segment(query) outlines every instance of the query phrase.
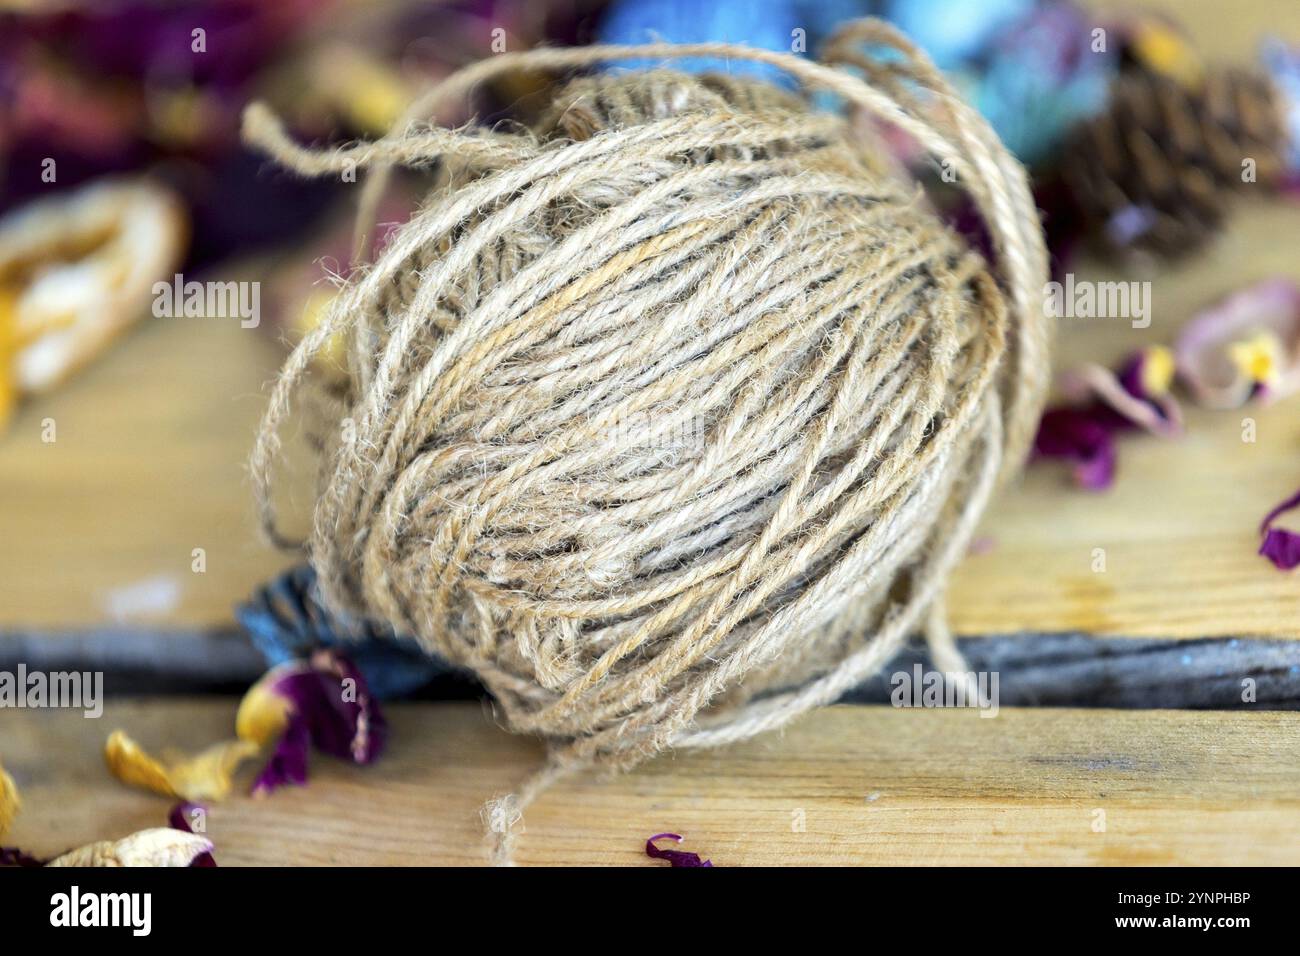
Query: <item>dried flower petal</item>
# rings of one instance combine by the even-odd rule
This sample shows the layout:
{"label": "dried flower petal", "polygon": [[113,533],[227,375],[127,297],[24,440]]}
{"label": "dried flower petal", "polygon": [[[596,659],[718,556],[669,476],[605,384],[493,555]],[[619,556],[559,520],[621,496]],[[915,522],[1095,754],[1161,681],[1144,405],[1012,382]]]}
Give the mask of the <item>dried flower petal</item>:
{"label": "dried flower petal", "polygon": [[697,853],[670,849],[659,849],[654,842],[661,839],[670,839],[678,843],[683,842],[683,836],[672,833],[661,833],[650,837],[646,843],[646,854],[652,858],[669,860],[671,867],[680,867],[693,868],[714,866],[710,860],[702,860]]}
{"label": "dried flower petal", "polygon": [[1066,404],[1048,409],[1041,419],[1034,448],[1037,457],[1063,459],[1073,464],[1076,484],[1091,490],[1103,490],[1113,483],[1117,454],[1114,437],[1117,432],[1138,428],[1159,436],[1174,436],[1182,430],[1182,410],[1169,392],[1174,372],[1173,354],[1168,349],[1158,346],[1137,351],[1114,371],[1089,362],[1062,375],[1059,387]]}
{"label": "dried flower petal", "polygon": [[16,784],[1,765],[0,768],[0,839],[4,836],[21,807],[21,802]]}
{"label": "dried flower petal", "polygon": [[387,725],[359,670],[340,652],[320,649],[307,661],[293,661],[272,669],[247,692],[235,717],[237,739],[214,745],[196,756],[157,760],[119,729],[107,741],[105,756],[111,772],[123,782],[184,800],[220,800],[228,794],[233,774],[241,762],[275,743],[273,755],[254,783],[253,792],[262,795],[284,784],[305,784],[308,750],[312,744],[330,754],[361,764],[372,762],[383,749]]}
{"label": "dried flower petal", "polygon": [[[173,829],[188,833],[194,833],[192,821],[196,814],[205,814],[207,809],[200,805],[189,802],[183,802],[175,805],[168,814],[168,825]],[[210,852],[204,852],[193,859],[190,866],[196,868],[214,868],[218,865]]]}
{"label": "dried flower petal", "polygon": [[186,216],[177,196],[151,181],[104,179],[67,193],[40,199],[0,217],[0,286],[6,289],[5,311],[12,329],[6,349],[7,370],[18,393],[38,393],[53,387],[104,349],[110,341],[146,313],[155,282],[169,276],[182,257],[187,235]]}
{"label": "dried flower petal", "polygon": [[[1098,403],[1101,407],[1096,409],[1098,421],[1114,430],[1134,426],[1155,434],[1166,435],[1178,434],[1182,425],[1181,409],[1170,394],[1175,366],[1172,351],[1161,345],[1138,351],[1123,362],[1116,372],[1092,363],[1087,363],[1069,371],[1061,377],[1060,390],[1071,404]],[[1119,420],[1105,414],[1106,410],[1113,413]]]}
{"label": "dried flower petal", "polygon": [[305,720],[296,717],[283,734],[269,760],[254,782],[252,793],[258,796],[266,794],[284,785],[304,785],[307,780],[308,761],[311,739],[310,730]]}
{"label": "dried flower petal", "polygon": [[1288,279],[1277,278],[1262,281],[1235,293],[1197,314],[1180,332],[1175,346],[1178,374],[1196,400],[1207,407],[1225,409],[1238,407],[1253,398],[1276,399],[1300,389],[1300,286]]}
{"label": "dried flower petal", "polygon": [[1261,330],[1248,337],[1234,342],[1228,346],[1228,356],[1239,372],[1249,380],[1258,383],[1266,388],[1270,386],[1276,387],[1281,377],[1282,361],[1282,343],[1276,334],[1268,330]]}
{"label": "dried flower petal", "polygon": [[[17,848],[0,846],[0,867],[143,866],[216,866],[211,856],[212,845],[206,838],[192,833],[185,814],[192,804],[185,803],[175,806],[169,816],[170,827],[141,831],[117,841],[98,841],[69,851],[47,862],[30,855]],[[10,777],[0,767],[0,837],[20,808],[17,789]],[[130,752],[131,742],[123,737],[126,745],[121,752]]]}
{"label": "dried flower petal", "polygon": [[35,868],[44,866],[47,862],[30,855],[18,848],[0,846],[0,867],[14,867]]}
{"label": "dried flower petal", "polygon": [[319,676],[316,692],[309,697],[310,706],[301,706],[300,710],[308,717],[313,745],[334,756],[361,764],[368,764],[378,757],[385,745],[387,725],[377,702],[370,693],[364,676],[351,660],[336,651],[326,649],[312,654],[311,664]]}
{"label": "dried flower petal", "polygon": [[[21,807],[21,802],[16,784],[0,765],[0,839],[4,836]],[[43,861],[29,855],[17,848],[0,846],[0,867],[5,866],[34,867],[43,865]]]}
{"label": "dried flower petal", "polygon": [[1190,88],[1195,88],[1201,83],[1204,73],[1204,66],[1184,30],[1166,16],[1145,11],[1139,11],[1128,15],[1122,25],[1126,52],[1145,68],[1172,78]]}
{"label": "dried flower petal", "polygon": [[[16,784],[0,765],[0,839],[4,836],[21,807],[21,802]],[[15,847],[0,846],[0,867],[38,867],[44,865],[44,861],[36,858]]]}
{"label": "dried flower petal", "polygon": [[1262,522],[1260,532],[1264,536],[1258,553],[1269,559],[1279,570],[1290,570],[1300,565],[1300,534],[1286,529],[1273,527],[1274,521],[1284,513],[1300,505],[1300,490],[1294,495],[1282,502],[1269,512]]}
{"label": "dried flower petal", "polygon": [[122,782],[168,796],[190,800],[223,799],[230,791],[232,775],[242,761],[256,755],[260,748],[255,742],[236,740],[216,744],[195,756],[171,760],[165,764],[147,753],[121,730],[116,730],[108,739],[104,754],[111,773]]}
{"label": "dried flower petal", "polygon": [[190,867],[200,855],[213,850],[212,843],[202,836],[167,827],[144,830],[117,841],[99,841],[70,851],[45,864],[51,867]]}
{"label": "dried flower petal", "polygon": [[1037,457],[1063,459],[1073,464],[1073,472],[1076,484],[1088,490],[1103,490],[1112,484],[1115,470],[1116,458],[1115,443],[1110,429],[1098,422],[1090,411],[1071,408],[1054,408],[1044,413],[1035,439],[1034,452]]}
{"label": "dried flower petal", "polygon": [[274,753],[254,784],[253,792],[261,796],[285,784],[301,785],[306,782],[308,754],[311,744],[331,755],[363,765],[372,762],[382,750],[386,739],[386,723],[358,668],[341,653],[326,648],[314,652],[309,661],[294,661],[271,670],[251,689],[240,709],[241,719],[237,720],[241,736],[259,734],[264,741],[280,720],[284,722]]}
{"label": "dried flower petal", "polygon": [[191,823],[191,816],[197,812],[201,813],[205,812],[205,808],[198,804],[187,801],[183,801],[174,805],[168,813],[168,825],[173,828],[185,832],[195,832]]}
{"label": "dried flower petal", "polygon": [[239,706],[236,717],[236,736],[242,740],[254,742],[261,746],[268,746],[284,733],[293,709],[293,702],[275,690],[275,684],[286,669],[294,669],[300,666],[295,662],[270,670],[247,691]]}

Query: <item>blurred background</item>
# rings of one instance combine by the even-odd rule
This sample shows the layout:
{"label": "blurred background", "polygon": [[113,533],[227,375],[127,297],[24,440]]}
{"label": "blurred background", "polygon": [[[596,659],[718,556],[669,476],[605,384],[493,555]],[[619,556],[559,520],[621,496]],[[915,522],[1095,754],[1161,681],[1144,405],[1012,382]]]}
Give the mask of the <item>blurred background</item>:
{"label": "blurred background", "polygon": [[[264,664],[238,627],[234,609],[296,562],[258,539],[244,466],[270,381],[294,340],[310,326],[347,268],[355,183],[293,178],[240,144],[239,115],[249,101],[266,100],[302,143],[329,144],[382,135],[419,91],[461,66],[500,51],[599,42],[727,40],[812,56],[839,21],[870,14],[890,19],[923,46],[1031,170],[1058,274],[1123,275],[1157,283],[1152,331],[1138,337],[1128,322],[1063,328],[1058,366],[1092,363],[1116,372],[1129,397],[1161,410],[1168,377],[1124,378],[1120,370],[1222,296],[1271,275],[1300,276],[1292,258],[1300,215],[1294,207],[1300,14],[1293,2],[1072,3],[1029,0],[711,0],[501,0],[497,2],[253,0],[92,2],[0,0],[0,662],[107,667],[148,687],[245,684]],[[1006,611],[1008,592],[988,583],[1012,579],[1042,516],[1085,508],[1054,472],[1027,486],[1041,503],[1026,516],[1009,505],[990,519],[995,553],[955,587],[955,614],[961,631],[1088,629],[1158,637],[1171,626],[1154,615],[1107,619],[1109,595],[1080,591],[1075,619]],[[526,121],[544,101],[551,77],[520,75],[492,84],[439,123]],[[1277,382],[1294,355],[1300,317],[1287,315],[1275,334],[1226,373],[1248,378],[1242,400]],[[937,206],[980,243],[982,228],[924,159],[898,140],[897,161],[934,186]],[[1083,468],[1097,465],[1071,417],[1065,437],[1046,435],[1039,452]],[[1263,488],[1252,515],[1300,480],[1286,470],[1277,461],[1244,473]],[[395,188],[379,218],[388,226],[405,220],[425,184],[415,174]],[[229,307],[186,306],[188,282],[234,284]],[[311,475],[301,466],[284,491],[289,514],[309,514]],[[1297,608],[1282,577],[1251,600]],[[1198,626],[1233,634],[1244,626],[1206,610]],[[1140,526],[1143,504],[1117,495],[1119,514]],[[1157,455],[1150,467],[1172,472],[1191,465]],[[741,69],[724,61],[679,64],[690,69]],[[1293,625],[1272,616],[1255,630],[1274,633]]]}

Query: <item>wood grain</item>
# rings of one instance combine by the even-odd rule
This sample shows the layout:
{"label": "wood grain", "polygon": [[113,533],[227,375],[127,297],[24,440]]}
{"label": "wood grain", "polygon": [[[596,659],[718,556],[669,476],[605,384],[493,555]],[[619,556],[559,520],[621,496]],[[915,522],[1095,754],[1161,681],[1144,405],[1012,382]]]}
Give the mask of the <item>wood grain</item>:
{"label": "wood grain", "polygon": [[[58,391],[23,404],[0,447],[0,629],[90,628],[109,623],[179,628],[210,627],[232,621],[232,604],[292,561],[258,541],[245,463],[265,403],[264,384],[271,380],[284,351],[263,329],[242,329],[235,319],[149,319],[99,361]],[[191,570],[195,548],[204,549],[205,572]],[[54,422],[54,442],[41,441],[45,420]]]}
{"label": "wood grain", "polygon": [[[1299,864],[1300,860],[1300,714],[1149,711],[1003,710],[992,720],[971,712],[837,706],[808,716],[783,733],[715,752],[665,756],[629,774],[608,779],[585,775],[560,783],[528,812],[519,851],[520,863],[650,865],[640,849],[646,836],[668,830],[686,835],[686,846],[723,865],[836,864]],[[240,796],[211,808],[207,824],[221,864],[480,864],[479,806],[486,797],[507,790],[541,758],[536,743],[504,734],[476,705],[422,704],[394,708],[391,749],[379,763],[362,769],[317,756],[308,788],[285,790],[259,801]],[[22,789],[26,806],[8,840],[47,855],[78,843],[160,824],[169,801],[117,785],[102,767],[101,747],[110,729],[124,726],[147,745],[197,747],[230,733],[235,704],[219,700],[155,700],[111,702],[98,722],[70,712],[14,712],[6,716],[2,757]]]}

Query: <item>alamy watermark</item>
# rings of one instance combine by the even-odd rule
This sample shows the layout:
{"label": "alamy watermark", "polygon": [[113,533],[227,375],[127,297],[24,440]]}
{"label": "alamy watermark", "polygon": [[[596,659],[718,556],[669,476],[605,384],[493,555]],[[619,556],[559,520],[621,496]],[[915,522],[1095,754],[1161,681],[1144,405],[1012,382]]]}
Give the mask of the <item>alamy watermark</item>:
{"label": "alamy watermark", "polygon": [[19,709],[56,708],[82,709],[86,718],[97,719],[103,714],[103,672],[29,671],[25,664],[19,663],[16,672],[0,670],[0,709],[11,708]]}
{"label": "alamy watermark", "polygon": [[1134,329],[1145,329],[1151,325],[1151,283],[1134,281],[1076,281],[1074,273],[1066,273],[1063,282],[1051,281],[1044,288],[1044,308],[1047,314],[1057,318],[1110,318],[1129,319]]}
{"label": "alamy watermark", "polygon": [[707,427],[705,419],[700,415],[663,414],[649,410],[640,410],[605,420],[600,430],[602,439],[617,453],[634,453],[656,455],[669,461],[681,458],[694,458],[703,455],[707,446]]}
{"label": "alamy watermark", "polygon": [[185,281],[183,275],[176,273],[171,282],[159,281],[152,286],[154,317],[163,318],[238,318],[242,328],[256,328],[260,323],[260,281]]}
{"label": "alamy watermark", "polygon": [[909,671],[898,671],[891,675],[891,704],[896,707],[955,708],[979,709],[981,718],[997,716],[999,709],[999,673],[995,671],[965,672],[944,672],[926,669],[919,662]]}

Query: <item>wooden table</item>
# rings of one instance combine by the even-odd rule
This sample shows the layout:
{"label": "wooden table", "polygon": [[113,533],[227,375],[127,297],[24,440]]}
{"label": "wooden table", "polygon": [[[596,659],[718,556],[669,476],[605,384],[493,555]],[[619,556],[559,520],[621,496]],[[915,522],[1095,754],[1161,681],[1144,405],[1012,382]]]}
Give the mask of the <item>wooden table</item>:
{"label": "wooden table", "polygon": [[[717,753],[663,758],[618,780],[573,779],[546,796],[528,815],[521,862],[637,862],[645,835],[672,828],[720,864],[797,862],[1300,863],[1300,716],[1280,713],[1143,712],[1006,709],[993,721],[962,713],[839,707],[809,716],[784,733]],[[230,631],[232,605],[292,560],[258,543],[244,463],[282,348],[265,332],[220,319],[149,319],[106,357],[57,393],[23,406],[0,448],[0,634],[54,643],[113,627],[165,641]],[[1186,438],[1123,440],[1118,482],[1106,495],[1076,491],[1057,467],[1037,465],[1000,497],[980,532],[993,546],[962,564],[950,589],[954,627],[963,636],[1080,630],[1100,637],[1300,637],[1300,586],[1256,555],[1258,522],[1268,508],[1300,486],[1300,399],[1269,408],[1217,413],[1189,409]],[[371,769],[348,768],[320,759],[314,785],[260,802],[241,798],[213,809],[210,823],[222,863],[470,862],[478,859],[477,806],[520,779],[537,760],[536,745],[501,733],[472,705],[421,704],[397,709],[392,755]],[[112,701],[100,722],[65,713],[0,713],[0,757],[26,791],[28,807],[11,838],[41,853],[159,823],[167,804],[110,781],[98,752],[109,730],[123,725],[148,745],[201,745],[229,734],[233,700],[159,698],[143,702]],[[1121,277],[1152,281],[1153,323],[1138,331],[1122,320],[1064,320],[1057,364],[1115,360],[1138,347],[1166,341],[1195,308],[1269,274],[1300,278],[1300,208],[1248,196],[1216,248],[1180,268]],[[1239,5],[1169,1],[1200,43],[1226,60],[1245,61],[1263,28],[1300,40],[1300,7],[1284,1]],[[288,482],[285,506],[303,519],[311,504],[305,480]],[[1087,262],[1076,270],[1080,279],[1116,276]],[[1255,418],[1257,441],[1240,439],[1245,416]],[[40,439],[45,419],[56,422],[56,442]],[[1091,570],[1096,548],[1106,551],[1105,573]]]}
{"label": "wooden table", "polygon": [[[1007,709],[991,720],[970,711],[838,706],[804,717],[786,731],[716,752],[664,756],[630,774],[606,780],[587,774],[560,783],[526,813],[517,857],[521,864],[646,864],[644,840],[665,830],[686,835],[685,847],[723,864],[1295,864],[1300,861],[1300,714]],[[538,744],[502,733],[477,704],[422,704],[391,708],[392,748],[379,762],[365,769],[317,756],[307,788],[282,790],[262,800],[239,795],[210,809],[207,829],[220,864],[475,864],[483,861],[479,809],[486,798],[508,791],[541,757]],[[233,701],[113,701],[98,722],[67,712],[28,712],[6,719],[5,759],[24,790],[27,805],[9,840],[41,853],[162,824],[168,800],[124,789],[104,772],[100,748],[112,726],[130,727],[142,740],[197,747],[231,734]]]}

